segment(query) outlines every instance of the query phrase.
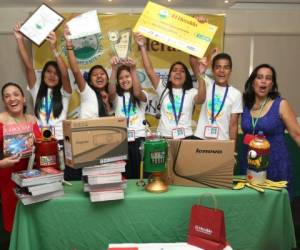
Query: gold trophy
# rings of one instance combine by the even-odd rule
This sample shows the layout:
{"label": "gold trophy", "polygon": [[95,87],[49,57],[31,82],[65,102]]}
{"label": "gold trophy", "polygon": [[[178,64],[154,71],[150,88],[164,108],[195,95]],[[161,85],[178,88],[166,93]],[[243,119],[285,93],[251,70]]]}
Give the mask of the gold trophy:
{"label": "gold trophy", "polygon": [[131,50],[131,45],[132,33],[131,29],[127,28],[129,29],[124,29],[120,31],[112,31],[108,32],[108,38],[110,42],[112,48],[115,55],[121,59],[126,59],[128,56]]}

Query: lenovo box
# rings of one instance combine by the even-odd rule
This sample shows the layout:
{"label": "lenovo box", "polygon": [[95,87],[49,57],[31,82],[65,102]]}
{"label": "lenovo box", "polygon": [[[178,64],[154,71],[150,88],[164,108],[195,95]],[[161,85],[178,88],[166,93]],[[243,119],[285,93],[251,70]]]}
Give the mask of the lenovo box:
{"label": "lenovo box", "polygon": [[234,141],[206,140],[168,140],[169,147],[168,152],[169,156],[167,172],[167,177],[169,184],[187,186],[209,187],[220,188],[232,188],[233,174],[235,162],[234,155],[234,150],[235,148]]}
{"label": "lenovo box", "polygon": [[66,165],[76,168],[80,168],[93,165],[102,164],[108,162],[127,159],[128,148],[126,118],[108,117],[100,117],[102,118],[88,119],[67,120],[63,121],[64,142],[65,152],[65,161]]}

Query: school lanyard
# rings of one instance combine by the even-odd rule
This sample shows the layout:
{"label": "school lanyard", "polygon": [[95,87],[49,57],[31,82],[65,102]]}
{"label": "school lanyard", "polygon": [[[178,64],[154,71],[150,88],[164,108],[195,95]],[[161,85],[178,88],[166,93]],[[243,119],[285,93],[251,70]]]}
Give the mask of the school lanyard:
{"label": "school lanyard", "polygon": [[48,106],[48,94],[45,98],[45,103],[46,119],[46,123],[49,124],[49,121],[53,105],[52,97],[50,97],[50,103]]}
{"label": "school lanyard", "polygon": [[265,106],[269,98],[266,98],[260,108],[260,109],[258,117],[254,118],[253,117],[251,114],[251,119],[253,131],[253,134],[255,134],[255,128],[260,117],[263,109]]}
{"label": "school lanyard", "polygon": [[127,109],[125,101],[125,97],[123,94],[123,108],[125,115],[125,116],[127,119],[127,127],[129,124],[130,115],[131,103],[131,97],[129,98],[128,109]]}
{"label": "school lanyard", "polygon": [[176,125],[178,125],[180,117],[181,117],[181,113],[182,113],[183,106],[185,95],[185,90],[183,90],[183,92],[181,100],[180,107],[178,115],[177,116],[175,105],[174,96],[171,101],[173,114],[175,119]]}
{"label": "school lanyard", "polygon": [[223,108],[226,98],[228,94],[228,90],[229,88],[227,84],[226,87],[226,88],[221,105],[216,115],[214,115],[215,98],[215,88],[216,84],[214,82],[213,86],[212,95],[212,101],[211,116],[211,120],[212,124],[213,124]]}

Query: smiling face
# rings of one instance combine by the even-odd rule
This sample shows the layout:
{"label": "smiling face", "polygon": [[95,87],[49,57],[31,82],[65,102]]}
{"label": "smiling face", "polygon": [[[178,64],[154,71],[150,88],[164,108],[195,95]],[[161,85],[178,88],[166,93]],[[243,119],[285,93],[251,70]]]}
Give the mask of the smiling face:
{"label": "smiling face", "polygon": [[175,64],[172,68],[170,72],[169,80],[172,84],[172,87],[175,88],[182,88],[186,80],[186,73],[184,67],[180,64]]}
{"label": "smiling face", "polygon": [[59,77],[57,71],[57,69],[52,65],[48,65],[44,73],[44,81],[48,87],[52,88],[56,86],[57,85],[59,81]]}
{"label": "smiling face", "polygon": [[213,68],[213,72],[214,78],[217,84],[221,86],[225,86],[228,84],[231,73],[231,65],[229,60],[227,59],[220,59],[216,61],[214,66]]}
{"label": "smiling face", "polygon": [[267,97],[269,93],[272,89],[273,85],[273,74],[271,69],[269,68],[260,68],[257,72],[257,74],[252,84],[253,90],[254,88],[255,95],[261,98]]}
{"label": "smiling face", "polygon": [[102,69],[100,68],[96,68],[92,70],[90,77],[90,81],[91,85],[98,89],[103,89],[107,85],[108,79],[106,72]]}
{"label": "smiling face", "polygon": [[23,114],[23,110],[25,102],[25,98],[20,90],[20,89],[15,86],[11,85],[8,85],[3,91],[3,101],[7,112],[14,116],[16,116],[22,114]]}
{"label": "smiling face", "polygon": [[132,79],[131,75],[129,71],[125,69],[123,69],[118,76],[118,82],[121,88],[125,91],[129,91],[132,87]]}

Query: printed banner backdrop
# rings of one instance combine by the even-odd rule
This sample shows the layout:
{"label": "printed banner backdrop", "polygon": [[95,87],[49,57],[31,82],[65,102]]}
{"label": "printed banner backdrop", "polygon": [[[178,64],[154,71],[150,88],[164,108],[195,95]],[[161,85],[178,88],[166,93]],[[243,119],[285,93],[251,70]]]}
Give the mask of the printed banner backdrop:
{"label": "printed banner backdrop", "polygon": [[[110,75],[110,58],[114,55],[108,38],[108,32],[113,31],[120,31],[124,29],[133,28],[139,18],[139,14],[123,14],[103,15],[98,15],[101,29],[101,34],[94,35],[79,39],[73,41],[76,57],[82,71],[88,71],[94,64],[100,64],[104,66]],[[176,61],[181,61],[188,66],[188,55],[180,51],[152,40],[147,39],[147,47],[152,63],[160,77],[166,80],[170,65]],[[136,60],[138,67],[139,78],[143,87],[149,94],[149,104],[147,110],[147,119],[152,126],[156,126],[157,122],[155,116],[158,99],[154,90],[142,67],[142,61],[136,44],[132,36],[131,46],[131,52],[129,56]],[[217,47],[222,51],[223,49],[224,25],[224,16],[210,15],[205,15],[208,19],[209,23],[216,25],[218,29],[213,41],[207,51],[205,56],[209,56],[211,49]],[[48,60],[55,60],[49,48],[48,42],[46,42],[40,47],[33,45],[34,65],[37,72],[40,72],[44,65]],[[63,29],[66,22],[78,14],[63,14],[65,21],[56,31],[58,42],[58,51],[63,55],[67,63],[65,44],[63,36]],[[69,118],[76,118],[78,115],[78,107],[80,104],[78,91],[73,91],[72,98],[69,107]],[[196,106],[193,118],[196,122],[200,108]],[[74,81],[72,74],[69,74],[73,83]],[[73,88],[76,90],[76,83]],[[195,88],[197,86],[195,81]]]}

